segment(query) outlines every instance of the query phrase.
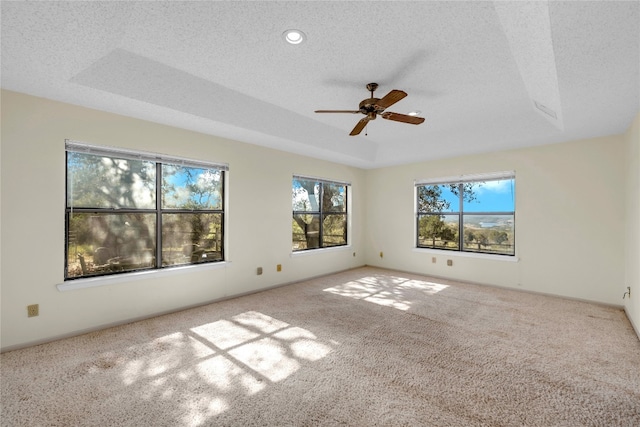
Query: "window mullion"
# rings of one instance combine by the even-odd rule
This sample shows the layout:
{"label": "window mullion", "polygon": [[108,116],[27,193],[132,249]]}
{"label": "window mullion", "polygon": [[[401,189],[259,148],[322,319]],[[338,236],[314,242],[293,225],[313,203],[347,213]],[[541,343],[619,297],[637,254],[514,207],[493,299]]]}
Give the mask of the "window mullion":
{"label": "window mullion", "polygon": [[319,188],[320,192],[319,196],[319,240],[318,245],[320,248],[324,247],[323,242],[323,214],[324,208],[323,204],[324,194],[324,184],[325,183],[321,182],[319,184]]}
{"label": "window mullion", "polygon": [[156,163],[156,255],[155,253],[156,263],[155,268],[161,268],[162,264],[162,184],[163,180],[162,173],[162,163]]}
{"label": "window mullion", "polygon": [[464,215],[463,211],[464,199],[464,183],[459,183],[459,197],[458,222],[459,244],[459,251],[464,251],[464,232],[463,234],[464,228],[463,222],[464,220],[463,215]]}

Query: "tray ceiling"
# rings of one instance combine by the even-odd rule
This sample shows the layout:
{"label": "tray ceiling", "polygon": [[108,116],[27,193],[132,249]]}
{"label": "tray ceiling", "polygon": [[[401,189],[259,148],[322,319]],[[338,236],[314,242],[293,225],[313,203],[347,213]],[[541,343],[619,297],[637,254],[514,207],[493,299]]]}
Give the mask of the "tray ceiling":
{"label": "tray ceiling", "polygon": [[[262,1],[258,2],[2,2],[2,88],[360,167],[371,168],[624,133],[640,108],[640,1],[556,1],[545,1],[303,2]],[[418,126],[376,119],[357,137],[348,135],[362,115],[313,113],[318,109],[356,109],[360,101],[369,97],[365,84],[378,82],[377,98],[396,88],[408,92],[408,96],[387,110],[402,113],[419,110],[426,121]],[[285,43],[281,34],[290,27],[304,31],[307,40],[298,46]]]}

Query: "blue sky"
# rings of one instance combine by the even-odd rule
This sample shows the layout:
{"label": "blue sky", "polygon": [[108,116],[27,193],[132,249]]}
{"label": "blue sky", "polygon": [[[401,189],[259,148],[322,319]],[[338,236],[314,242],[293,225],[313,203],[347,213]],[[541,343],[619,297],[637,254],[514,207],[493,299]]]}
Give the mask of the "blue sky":
{"label": "blue sky", "polygon": [[[472,202],[464,202],[464,212],[494,212],[515,211],[515,180],[497,180],[495,181],[488,181],[482,184],[474,185],[474,190],[477,199]],[[450,202],[450,211],[459,211],[459,198],[451,192],[447,186],[442,186],[442,199],[446,200]]]}

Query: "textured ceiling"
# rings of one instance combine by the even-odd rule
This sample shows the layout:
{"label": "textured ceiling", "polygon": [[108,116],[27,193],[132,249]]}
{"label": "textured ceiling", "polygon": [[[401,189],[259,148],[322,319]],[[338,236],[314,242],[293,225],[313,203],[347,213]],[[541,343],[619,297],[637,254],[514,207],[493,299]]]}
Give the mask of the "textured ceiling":
{"label": "textured ceiling", "polygon": [[[361,167],[369,168],[624,133],[640,108],[640,1],[552,1],[543,1],[303,2],[180,2],[170,1],[138,2],[1,2],[2,88]],[[418,109],[427,121],[417,126],[380,119],[371,122],[359,137],[347,135],[362,116],[349,114],[314,114],[315,109],[357,109],[358,103],[369,96],[365,84],[379,82],[377,98],[396,88],[410,95],[387,109],[401,114]],[[306,43],[295,46],[285,44],[281,33],[291,27],[306,32]]]}

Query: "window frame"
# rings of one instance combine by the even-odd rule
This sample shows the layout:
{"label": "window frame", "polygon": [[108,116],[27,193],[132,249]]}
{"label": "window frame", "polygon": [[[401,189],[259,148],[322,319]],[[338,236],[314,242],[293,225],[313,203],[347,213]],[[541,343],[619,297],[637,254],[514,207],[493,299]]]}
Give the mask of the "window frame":
{"label": "window frame", "polygon": [[[155,153],[103,146],[93,145],[71,140],[65,140],[65,200],[64,281],[96,281],[107,277],[136,274],[147,274],[153,272],[196,266],[226,263],[227,223],[226,213],[227,201],[227,176],[229,169],[227,164],[201,161]],[[102,215],[151,214],[155,216],[155,242],[154,261],[151,265],[119,270],[111,270],[74,276],[69,276],[70,238],[70,219],[72,215],[78,213],[98,214]],[[155,208],[113,208],[77,207],[70,204],[69,193],[69,153],[78,153],[123,160],[145,161],[153,163],[155,168],[155,176],[153,180],[155,187]],[[193,257],[187,262],[164,265],[163,260],[163,240],[162,233],[163,215],[170,214],[203,214],[201,213],[220,215],[220,229],[219,248],[220,255],[219,259],[193,261]],[[163,206],[163,165],[169,165],[196,169],[215,170],[220,173],[220,207],[208,209],[168,208]]]}
{"label": "window frame", "polygon": [[[318,247],[298,249],[294,249],[293,244],[293,228],[292,231],[292,243],[291,250],[292,254],[297,255],[314,251],[324,251],[343,248],[350,246],[351,217],[350,213],[351,183],[347,182],[309,176],[294,174],[291,181],[293,190],[293,183],[297,180],[312,181],[320,185],[320,189],[318,197],[318,211],[306,210],[294,210],[292,201],[292,220],[297,215],[317,215],[319,218],[318,243]],[[332,215],[338,215],[344,217],[344,244],[336,244],[324,245],[324,218]],[[339,212],[324,209],[323,193],[325,184],[344,187],[344,198],[343,203],[345,211]]]}
{"label": "window frame", "polygon": [[[439,251],[469,256],[488,257],[506,257],[517,260],[516,253],[516,201],[515,186],[516,176],[515,171],[504,171],[491,173],[466,175],[433,179],[414,180],[414,242],[416,250]],[[511,215],[513,219],[513,236],[512,253],[504,253],[488,251],[465,249],[464,222],[465,216],[474,216],[486,216]],[[464,185],[469,184],[513,179],[513,211],[464,211]],[[440,247],[420,245],[420,219],[429,216],[458,216],[457,229],[457,248]],[[430,186],[433,185],[457,186],[457,203],[456,209],[427,212],[420,211],[419,192],[419,187]]]}

